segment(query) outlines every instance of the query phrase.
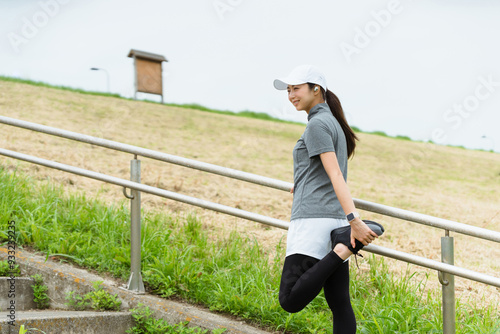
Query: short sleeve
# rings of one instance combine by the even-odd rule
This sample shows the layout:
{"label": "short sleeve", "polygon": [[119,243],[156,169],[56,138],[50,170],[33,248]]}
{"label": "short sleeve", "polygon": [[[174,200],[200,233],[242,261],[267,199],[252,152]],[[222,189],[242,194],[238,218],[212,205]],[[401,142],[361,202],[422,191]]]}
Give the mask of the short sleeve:
{"label": "short sleeve", "polygon": [[334,142],[336,141],[336,132],[331,129],[324,121],[317,117],[312,119],[311,119],[304,134],[304,141],[308,152],[309,158],[311,158],[322,153],[329,152],[335,152]]}

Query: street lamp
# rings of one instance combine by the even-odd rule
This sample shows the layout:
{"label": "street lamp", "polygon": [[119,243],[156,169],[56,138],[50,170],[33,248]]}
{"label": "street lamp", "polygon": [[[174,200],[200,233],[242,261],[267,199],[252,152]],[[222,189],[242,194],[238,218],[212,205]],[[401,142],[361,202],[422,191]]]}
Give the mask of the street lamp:
{"label": "street lamp", "polygon": [[108,71],[102,68],[99,68],[93,67],[91,68],[90,69],[90,70],[97,71],[101,71],[105,72],[107,80],[107,92],[110,93],[110,79]]}

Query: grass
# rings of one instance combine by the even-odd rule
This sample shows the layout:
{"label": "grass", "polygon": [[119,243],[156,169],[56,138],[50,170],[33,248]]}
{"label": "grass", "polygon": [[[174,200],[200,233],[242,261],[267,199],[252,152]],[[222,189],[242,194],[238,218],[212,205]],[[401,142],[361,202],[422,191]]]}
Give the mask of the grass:
{"label": "grass", "polygon": [[102,281],[93,282],[94,290],[83,295],[80,294],[75,291],[69,291],[66,295],[66,305],[73,309],[81,311],[87,309],[91,309],[99,311],[109,310],[114,311],[119,311],[122,303],[120,299],[115,295],[111,294],[102,287]]}
{"label": "grass", "polygon": [[49,308],[50,304],[50,300],[47,293],[48,289],[48,287],[44,284],[42,275],[40,274],[36,274],[30,277],[34,280],[34,284],[32,285],[31,286],[33,290],[34,297],[34,301],[36,305],[37,309],[45,309]]}
{"label": "grass", "polygon": [[[227,110],[224,111],[208,108],[199,104],[181,104],[165,103],[165,105],[169,106],[185,108],[197,110],[219,114],[224,115],[237,116],[276,122],[288,124],[303,124],[298,122],[288,121],[284,120],[273,117],[265,113],[259,112],[250,111],[246,110],[238,112],[227,111]],[[153,103],[157,103],[159,102],[147,101]]]}
{"label": "grass", "polygon": [[0,75],[0,80],[8,82],[22,83],[40,87],[46,87],[51,88],[84,94],[99,96],[117,97],[120,98],[122,97],[118,94],[107,93],[94,91],[88,91],[81,89],[66,86],[58,85],[54,85],[39,81],[36,81],[18,78],[9,77]]}
{"label": "grass", "polygon": [[14,276],[15,277],[19,277],[20,275],[20,268],[18,264],[11,266],[7,260],[3,260],[5,261],[0,261],[0,277],[10,277]]}
{"label": "grass", "polygon": [[[284,252],[281,242],[270,255],[264,252],[257,241],[233,230],[222,236],[212,235],[195,216],[176,216],[154,211],[143,212],[142,235],[143,277],[148,290],[168,298],[181,298],[187,301],[204,305],[215,311],[231,314],[274,330],[298,333],[331,333],[331,316],[323,295],[318,296],[304,311],[291,315],[281,309],[277,299],[281,266]],[[65,194],[63,187],[50,182],[38,183],[26,175],[0,168],[0,241],[7,241],[7,221],[16,221],[16,244],[33,247],[51,256],[103,272],[108,272],[124,281],[128,278],[130,253],[129,212],[125,205],[108,205],[95,198],[88,198],[82,193]],[[367,272],[352,270],[351,293],[360,333],[437,333],[441,331],[440,300],[425,289],[427,277],[418,277],[409,269],[397,277],[388,270],[383,259],[370,257],[368,261],[369,268]],[[457,333],[493,333],[500,328],[497,305],[484,308],[462,304],[457,300]]]}
{"label": "grass", "polygon": [[[184,322],[173,325],[169,324],[163,319],[154,319],[152,316],[152,311],[140,303],[137,308],[131,309],[133,320],[134,318],[134,327],[127,330],[127,333],[134,334],[166,334],[170,333],[191,334],[205,334],[209,332],[208,330],[204,330],[198,327],[189,327],[189,322]],[[218,328],[220,329],[215,329],[210,332],[212,334],[221,334],[225,332],[226,328]]]}

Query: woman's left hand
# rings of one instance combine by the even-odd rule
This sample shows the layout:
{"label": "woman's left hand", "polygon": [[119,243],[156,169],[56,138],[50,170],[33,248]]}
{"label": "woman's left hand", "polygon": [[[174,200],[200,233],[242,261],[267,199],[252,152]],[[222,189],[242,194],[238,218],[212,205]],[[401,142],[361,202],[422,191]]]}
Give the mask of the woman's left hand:
{"label": "woman's left hand", "polygon": [[354,249],[355,245],[355,239],[361,242],[365,246],[372,242],[376,238],[379,236],[374,232],[359,218],[355,218],[351,223],[351,244]]}

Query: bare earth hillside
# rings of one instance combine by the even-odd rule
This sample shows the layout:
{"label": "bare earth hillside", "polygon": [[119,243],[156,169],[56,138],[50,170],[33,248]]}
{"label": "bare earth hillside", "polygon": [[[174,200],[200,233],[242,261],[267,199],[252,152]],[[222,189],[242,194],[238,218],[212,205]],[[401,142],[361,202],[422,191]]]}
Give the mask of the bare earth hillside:
{"label": "bare earth hillside", "polygon": [[[0,111],[1,115],[113,140],[291,182],[292,178],[292,148],[306,126],[223,115],[195,110],[79,93],[0,80]],[[360,141],[354,158],[350,161],[348,183],[354,197],[391,206],[431,215],[500,232],[500,154],[460,149],[359,133]],[[141,157],[143,183],[289,221],[292,198],[291,194],[147,159]],[[0,147],[128,179],[131,155],[0,124]],[[144,194],[142,207],[183,215],[195,212],[214,235],[234,229],[255,236],[265,249],[272,251],[278,242],[286,240],[286,231],[199,209],[186,205]],[[362,211],[362,217],[382,222],[388,231],[375,244],[440,260],[440,240],[445,231]],[[90,197],[97,196],[107,201],[124,201],[121,188],[0,156],[0,164],[25,171],[44,183],[48,179],[65,185],[67,191],[86,191]],[[455,238],[455,264],[498,277],[500,272],[500,244],[451,233]],[[468,298],[487,304],[500,302],[500,289],[456,277],[457,297]],[[406,263],[387,259],[390,268],[398,273],[406,270]],[[428,288],[438,289],[437,272],[430,271]],[[426,272],[421,267],[411,266],[413,271]],[[366,270],[367,263],[362,263],[361,270]]]}

